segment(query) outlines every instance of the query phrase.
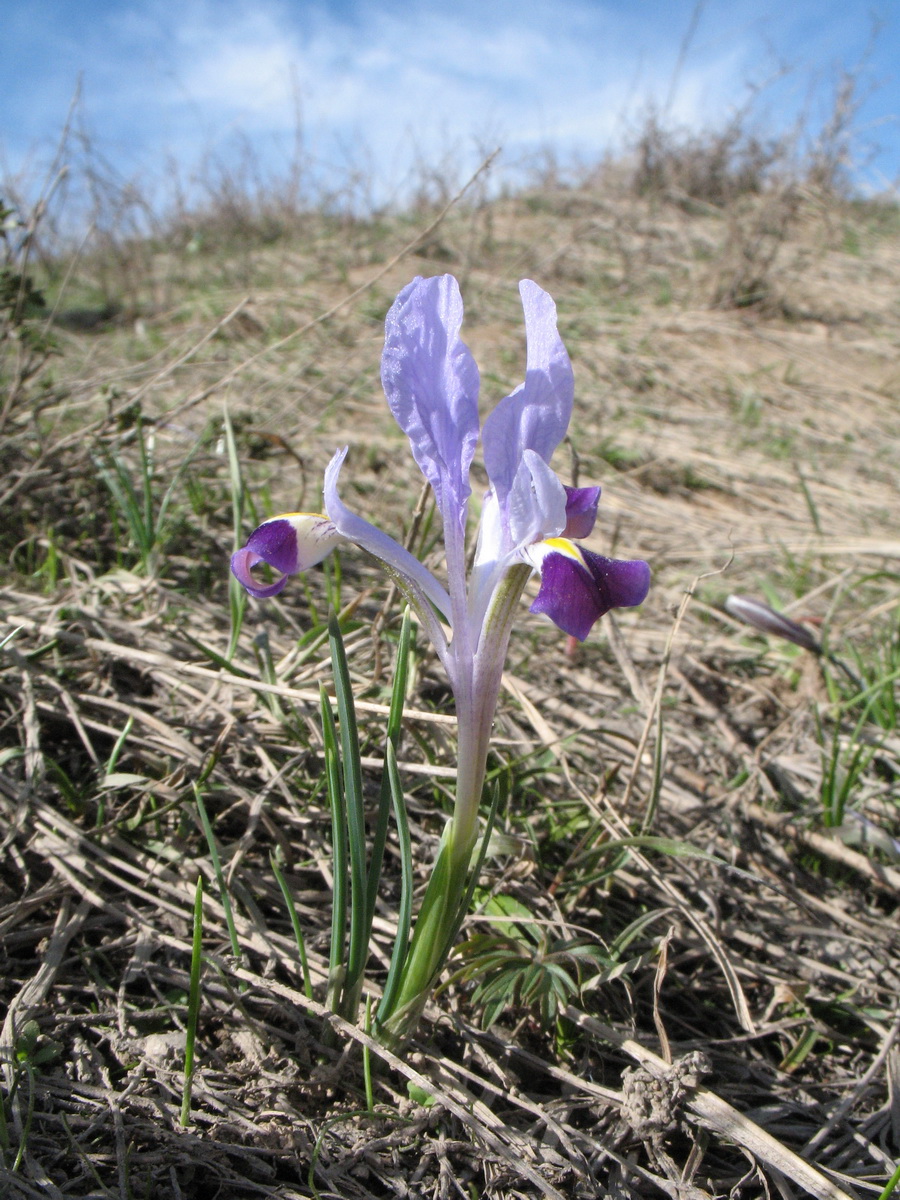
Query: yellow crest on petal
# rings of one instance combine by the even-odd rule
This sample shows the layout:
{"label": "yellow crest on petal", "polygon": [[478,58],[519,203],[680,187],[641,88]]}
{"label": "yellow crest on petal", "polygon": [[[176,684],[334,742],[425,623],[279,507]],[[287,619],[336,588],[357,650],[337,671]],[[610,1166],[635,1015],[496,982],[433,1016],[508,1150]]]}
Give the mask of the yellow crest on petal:
{"label": "yellow crest on petal", "polygon": [[540,544],[573,560],[586,567],[586,563],[579,547],[573,542],[567,538],[555,537],[545,539]]}

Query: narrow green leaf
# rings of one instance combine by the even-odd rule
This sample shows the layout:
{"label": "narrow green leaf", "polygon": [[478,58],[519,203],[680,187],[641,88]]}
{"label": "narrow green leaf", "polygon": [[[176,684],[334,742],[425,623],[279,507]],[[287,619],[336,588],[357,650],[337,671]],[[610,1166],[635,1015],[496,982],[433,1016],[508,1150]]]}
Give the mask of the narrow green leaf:
{"label": "narrow green leaf", "polygon": [[[372,847],[367,876],[366,899],[366,942],[370,939],[382,869],[393,790],[386,758],[380,785],[379,804],[372,839]],[[396,755],[399,744],[409,669],[411,634],[411,619],[408,607],[402,621],[398,645],[387,730],[387,739]],[[400,797],[402,805],[402,791]]]}
{"label": "narrow green leaf", "polygon": [[348,1020],[355,1021],[368,950],[366,923],[367,910],[366,863],[367,847],[360,747],[349,669],[339,624],[333,614],[329,621],[329,636],[339,725],[350,875],[350,930],[346,966],[346,975],[340,1013]]}
{"label": "narrow green leaf", "polygon": [[657,851],[675,857],[697,858],[722,865],[726,865],[721,858],[679,840],[655,835],[638,835],[631,837],[625,837],[608,841],[601,848],[606,851],[632,847]]}
{"label": "narrow green leaf", "polygon": [[199,786],[195,782],[193,786],[195,800],[208,846],[224,912],[233,954],[237,962],[241,964],[241,952],[232,909],[230,896],[223,873],[217,844]]}
{"label": "narrow green leaf", "polygon": [[133,727],[134,719],[132,715],[129,715],[122,732],[119,736],[110,755],[106,765],[105,774],[107,781],[114,774],[118,760],[127,739]]}
{"label": "narrow green leaf", "polygon": [[524,904],[505,894],[500,894],[486,898],[481,910],[486,917],[500,918],[499,927],[504,930],[511,936],[519,936],[524,933],[537,943],[541,941],[541,929],[532,922],[532,913]]}
{"label": "narrow green leaf", "polygon": [[[374,1114],[374,1093],[372,1075],[371,1056],[368,1044],[363,1044],[363,1069],[367,1111]],[[371,1035],[372,1027],[371,996],[366,996],[364,1030],[367,1035]]]}
{"label": "narrow green leaf", "polygon": [[878,1200],[891,1200],[896,1190],[900,1184],[900,1162],[896,1168],[885,1187],[878,1197]]}
{"label": "narrow green leaf", "polygon": [[313,993],[305,941],[296,908],[286,880],[275,856],[270,854],[270,864],[287,908],[300,959],[303,981],[304,992],[308,999],[313,999]]}
{"label": "narrow green leaf", "polygon": [[376,1025],[384,1020],[393,1009],[407,955],[411,922],[413,890],[413,874],[411,842],[405,805],[393,745],[388,739],[385,752],[385,764],[397,827],[401,866],[401,888],[397,927],[389,970],[381,1002],[376,1015]]}
{"label": "narrow green leaf", "polygon": [[[182,637],[197,649],[217,667],[242,678],[253,678],[251,673],[240,668],[233,664],[230,658],[231,648],[225,657],[186,631],[182,631]],[[245,595],[241,584],[236,584],[241,591]]]}
{"label": "narrow green leaf", "polygon": [[332,864],[333,886],[332,920],[326,1004],[337,1013],[346,970],[345,953],[345,940],[347,897],[347,861],[345,808],[336,725],[328,696],[320,683],[320,709],[322,726],[326,785],[332,824]]}
{"label": "narrow green leaf", "polygon": [[203,882],[202,875],[198,875],[195,893],[192,950],[187,1015],[183,1090],[180,1123],[183,1128],[190,1122],[191,1095],[195,1063],[195,1049],[200,1003],[200,985],[202,956]]}

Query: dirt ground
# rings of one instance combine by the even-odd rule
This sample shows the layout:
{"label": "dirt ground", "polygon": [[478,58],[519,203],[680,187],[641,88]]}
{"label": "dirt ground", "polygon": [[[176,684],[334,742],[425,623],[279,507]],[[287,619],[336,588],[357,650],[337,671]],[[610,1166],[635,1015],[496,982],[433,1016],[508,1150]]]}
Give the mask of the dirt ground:
{"label": "dirt ground", "polygon": [[[884,1197],[900,1156],[900,738],[896,730],[900,594],[900,217],[891,206],[772,191],[718,208],[670,196],[638,198],[598,185],[459,205],[445,215],[349,223],[315,216],[281,239],[133,245],[79,266],[53,313],[54,354],[17,388],[12,351],[5,358],[2,439],[4,503],[0,753],[0,981],[5,1102],[0,1187],[8,1197],[340,1197]],[[233,656],[227,574],[234,525],[223,413],[227,406],[250,506],[242,517],[319,507],[322,472],[336,446],[350,444],[343,498],[399,538],[408,535],[422,480],[387,410],[378,379],[384,311],[413,274],[457,275],[468,313],[463,333],[481,367],[483,412],[521,381],[525,346],[516,281],[533,277],[554,296],[576,376],[575,417],[554,463],[563,480],[604,486],[594,550],[650,561],[654,585],[644,606],[607,617],[581,647],[524,609],[511,646],[491,765],[510,780],[510,796],[461,949],[404,1059],[377,1050],[369,1105],[360,1030],[330,1019],[322,1006],[330,916],[329,821],[322,793],[318,685],[331,677],[322,625],[329,602],[343,609],[369,789],[376,789],[400,602],[361,554],[286,588],[277,602],[251,603]],[[424,881],[453,787],[453,709],[439,664],[420,638],[400,757],[420,881]],[[517,992],[485,1028],[486,945],[515,962],[566,969],[574,986],[544,1012]],[[204,878],[202,1002],[189,1121],[180,1123],[196,877]],[[728,594],[750,595],[801,623],[823,646],[820,654],[751,628],[724,609]],[[377,924],[372,991],[383,982],[400,867],[392,833]],[[277,852],[306,937],[315,999],[306,998],[289,918],[269,861]],[[115,491],[129,478],[153,519],[143,552]],[[216,873],[194,799],[199,786],[212,821],[226,887]],[[414,547],[440,567],[427,510]],[[113,314],[103,306],[104,269],[119,282]],[[229,900],[241,956],[228,939]]]}

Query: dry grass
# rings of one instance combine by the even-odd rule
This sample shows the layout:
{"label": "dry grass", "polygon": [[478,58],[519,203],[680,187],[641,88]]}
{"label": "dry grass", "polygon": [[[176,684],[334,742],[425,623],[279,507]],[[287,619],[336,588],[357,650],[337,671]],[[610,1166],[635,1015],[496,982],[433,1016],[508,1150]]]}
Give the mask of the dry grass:
{"label": "dry grass", "polygon": [[[85,259],[56,303],[58,352],[4,427],[3,636],[15,630],[0,666],[4,851],[0,875],[7,1140],[0,1180],[11,1197],[304,1197],[435,1196],[878,1196],[900,1155],[900,868],[878,847],[848,845],[824,822],[821,795],[832,744],[869,746],[850,803],[886,837],[898,838],[899,734],[839,703],[855,690],[830,661],[755,635],[722,611],[727,592],[751,592],[814,624],[857,673],[883,656],[897,627],[900,283],[896,213],[799,194],[786,218],[779,198],[737,196],[724,211],[591,189],[544,191],[452,212],[425,237],[413,223],[310,220],[303,238],[212,250],[156,247],[120,318],[75,329],[98,264]],[[396,533],[407,527],[420,483],[377,386],[382,318],[392,296],[415,272],[458,275],[487,406],[517,383],[524,359],[515,281],[531,275],[555,295],[578,383],[570,462],[560,472],[604,483],[603,526],[594,547],[651,560],[655,587],[641,612],[623,614],[571,656],[559,634],[524,613],[512,648],[495,752],[513,779],[505,855],[490,862],[485,887],[523,903],[546,934],[611,947],[637,917],[646,919],[606,978],[580,993],[555,1027],[516,1007],[484,1032],[469,988],[455,982],[436,997],[406,1064],[388,1059],[377,1072],[375,1113],[364,1110],[358,1031],[340,1027],[336,1050],[321,1044],[320,1006],[304,999],[290,925],[268,861],[277,847],[294,892],[318,989],[327,967],[330,877],[315,704],[327,654],[303,638],[332,592],[349,608],[347,643],[363,716],[364,756],[377,764],[396,611],[378,620],[387,589],[366,563],[345,554],[341,582],[318,575],[249,613],[230,672],[203,648],[226,656],[230,629],[224,565],[231,546],[228,469],[220,448],[222,403],[234,420],[249,490],[268,511],[315,505],[323,466],[336,443],[352,443],[346,497]],[[421,872],[433,850],[454,760],[447,688],[423,647],[418,659],[401,764]],[[113,454],[136,472],[137,408],[152,435],[159,492],[193,450],[151,570],[142,569],[97,470]],[[204,985],[191,1126],[178,1126],[194,884],[206,877]],[[722,307],[747,241],[775,221],[764,304]],[[240,932],[241,964],[231,958],[221,898],[192,798],[202,777]],[[385,947],[394,916],[396,862],[389,848],[388,882],[375,928]],[[436,1098],[426,1109],[407,1098],[409,1079]],[[476,915],[466,935],[502,928]],[[269,673],[257,637],[265,632],[274,667]]]}

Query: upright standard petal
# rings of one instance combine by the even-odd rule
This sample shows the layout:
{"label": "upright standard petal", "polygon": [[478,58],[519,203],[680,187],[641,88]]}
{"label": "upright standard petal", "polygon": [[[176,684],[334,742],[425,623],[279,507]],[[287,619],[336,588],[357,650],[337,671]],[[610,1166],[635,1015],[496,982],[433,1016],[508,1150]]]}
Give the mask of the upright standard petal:
{"label": "upright standard petal", "polygon": [[519,465],[526,450],[535,451],[547,464],[567,430],[573,405],[574,381],[570,360],[557,330],[556,306],[550,296],[531,280],[523,280],[519,286],[525,316],[527,343],[526,379],[522,385],[499,403],[486,420],[482,434],[484,462],[492,485],[502,506],[513,485]]}
{"label": "upright standard petal", "polygon": [[583,641],[596,621],[612,608],[637,606],[645,600],[650,584],[650,568],[642,559],[625,561],[608,559],[562,538],[554,538],[532,548],[530,558],[541,574],[541,588],[529,611],[546,614],[563,631]]}
{"label": "upright standard petal", "polygon": [[398,296],[387,316],[385,344],[382,361],[382,383],[393,415],[409,439],[414,458],[434,490],[441,515],[464,528],[467,502],[470,492],[468,476],[479,433],[478,399],[479,375],[474,359],[459,335],[463,317],[463,305],[456,280],[450,275],[428,278],[417,277]]}
{"label": "upright standard petal", "polygon": [[[250,594],[259,599],[269,598],[279,593],[285,585],[290,574],[307,569],[322,561],[343,538],[329,519],[322,514],[290,513],[273,517],[255,529],[244,547],[235,552],[231,561],[231,571]],[[253,568],[263,562],[282,574],[273,584],[263,585],[257,583],[252,574]]]}

